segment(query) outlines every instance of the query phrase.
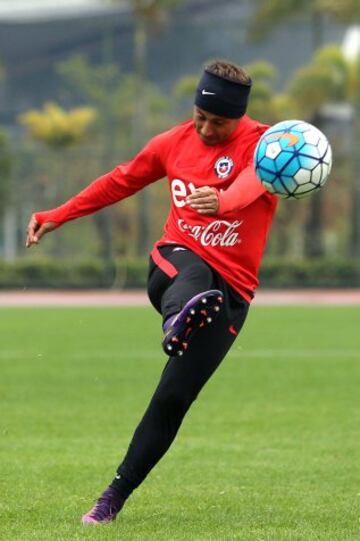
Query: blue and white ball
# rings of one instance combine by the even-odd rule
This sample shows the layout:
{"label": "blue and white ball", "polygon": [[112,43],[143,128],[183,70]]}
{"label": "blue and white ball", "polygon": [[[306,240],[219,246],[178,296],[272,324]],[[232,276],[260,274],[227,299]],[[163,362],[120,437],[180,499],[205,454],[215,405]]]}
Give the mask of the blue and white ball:
{"label": "blue and white ball", "polygon": [[313,192],[319,190],[326,182],[330,174],[332,163],[332,152],[331,147],[326,137],[319,129],[308,123],[298,120],[288,120],[277,123],[266,131],[260,139],[255,150],[254,157],[255,170],[258,177],[268,191],[282,198],[294,198],[299,199],[307,196]]}

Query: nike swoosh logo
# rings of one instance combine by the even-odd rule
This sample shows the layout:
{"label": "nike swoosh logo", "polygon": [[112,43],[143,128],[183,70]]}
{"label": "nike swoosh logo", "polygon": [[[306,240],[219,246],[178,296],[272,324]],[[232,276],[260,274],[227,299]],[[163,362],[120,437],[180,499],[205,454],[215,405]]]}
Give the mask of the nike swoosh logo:
{"label": "nike swoosh logo", "polygon": [[210,92],[203,89],[202,92],[203,95],[216,95],[214,92]]}

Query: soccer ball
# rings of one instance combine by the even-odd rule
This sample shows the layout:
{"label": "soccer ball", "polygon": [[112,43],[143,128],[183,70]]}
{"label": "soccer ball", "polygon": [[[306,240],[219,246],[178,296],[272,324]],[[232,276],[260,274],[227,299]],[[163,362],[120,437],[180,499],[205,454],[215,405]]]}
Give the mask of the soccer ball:
{"label": "soccer ball", "polygon": [[327,180],[332,166],[332,154],[331,147],[325,135],[311,124],[298,120],[288,120],[277,123],[266,131],[259,140],[254,155],[254,163],[257,176],[268,191],[282,198],[294,198],[299,199],[305,197],[321,188]]}

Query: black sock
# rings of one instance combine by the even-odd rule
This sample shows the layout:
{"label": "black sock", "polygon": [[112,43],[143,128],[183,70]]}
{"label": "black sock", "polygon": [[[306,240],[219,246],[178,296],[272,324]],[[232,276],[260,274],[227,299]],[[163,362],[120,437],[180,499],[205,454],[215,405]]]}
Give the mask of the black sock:
{"label": "black sock", "polygon": [[126,478],[119,474],[116,475],[116,476],[110,484],[110,488],[111,486],[121,498],[121,499],[125,501],[131,494],[135,488]]}

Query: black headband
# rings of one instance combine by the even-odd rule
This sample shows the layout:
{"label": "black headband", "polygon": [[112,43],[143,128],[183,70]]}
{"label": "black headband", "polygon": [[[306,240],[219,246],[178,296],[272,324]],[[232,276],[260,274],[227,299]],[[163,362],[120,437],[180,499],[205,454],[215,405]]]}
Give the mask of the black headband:
{"label": "black headband", "polygon": [[239,118],[245,114],[252,82],[251,81],[247,84],[234,81],[215,74],[205,69],[197,87],[195,99],[195,105],[208,112],[221,116],[229,118]]}

